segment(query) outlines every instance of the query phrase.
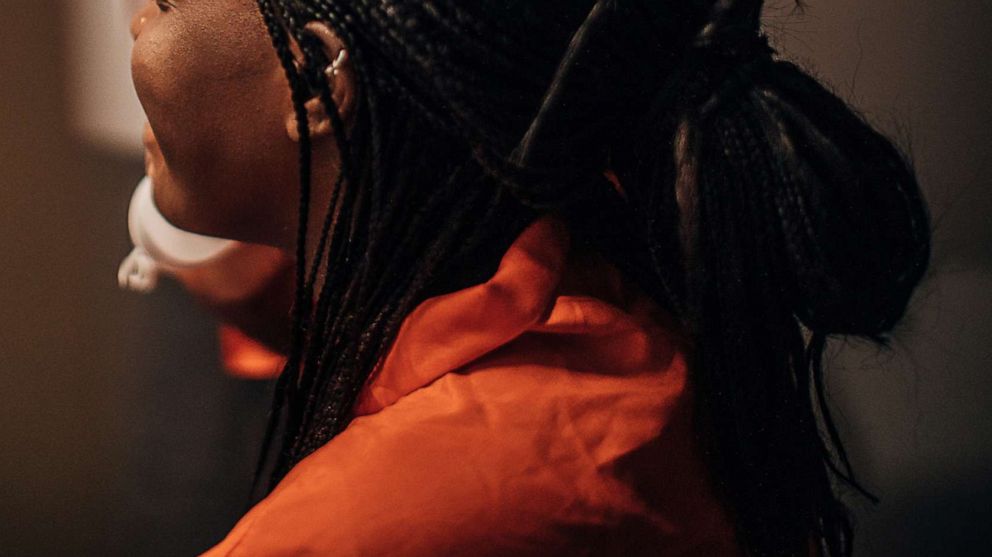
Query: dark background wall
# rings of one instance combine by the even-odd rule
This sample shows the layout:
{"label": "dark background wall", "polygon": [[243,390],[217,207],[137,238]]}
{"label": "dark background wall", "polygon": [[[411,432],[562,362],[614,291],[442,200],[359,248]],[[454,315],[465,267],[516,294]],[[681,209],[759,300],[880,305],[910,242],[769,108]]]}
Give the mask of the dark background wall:
{"label": "dark background wall", "polygon": [[83,144],[71,124],[69,100],[73,93],[71,44],[66,31],[69,20],[96,1],[0,0],[0,345],[0,556],[116,555],[188,555],[203,550],[223,536],[243,511],[268,401],[265,385],[229,379],[218,370],[214,325],[172,284],[148,297],[117,290],[116,267],[129,250],[125,216],[131,190],[144,171],[139,158],[119,158]]}
{"label": "dark background wall", "polygon": [[[223,535],[241,513],[268,400],[267,385],[229,380],[218,371],[212,322],[171,285],[146,298],[116,290],[115,268],[129,247],[124,224],[129,193],[141,172],[141,161],[109,154],[78,141],[69,124],[68,42],[65,24],[88,3],[75,0],[0,0],[0,417],[0,555],[176,555],[196,553]],[[769,9],[768,23],[783,53],[800,60],[911,149],[934,210],[937,247],[935,266],[888,354],[855,345],[833,346],[831,384],[861,477],[883,498],[880,507],[858,505],[863,555],[984,555],[992,505],[992,406],[990,291],[992,284],[992,198],[987,177],[992,169],[989,42],[990,2],[959,3],[906,0],[812,2],[805,15],[792,14],[784,0]]]}

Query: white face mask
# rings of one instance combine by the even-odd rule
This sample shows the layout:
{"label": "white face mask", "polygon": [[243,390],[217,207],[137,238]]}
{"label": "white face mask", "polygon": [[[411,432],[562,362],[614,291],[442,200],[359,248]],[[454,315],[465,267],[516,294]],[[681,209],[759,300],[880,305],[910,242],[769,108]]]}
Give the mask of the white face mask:
{"label": "white face mask", "polygon": [[156,287],[159,274],[178,269],[202,266],[217,260],[237,245],[237,241],[192,233],[176,227],[167,221],[154,204],[153,185],[150,177],[144,177],[138,185],[131,199],[128,216],[128,226],[131,239],[135,247],[122,263],[118,272],[119,285],[123,288],[141,292],[150,292]]}

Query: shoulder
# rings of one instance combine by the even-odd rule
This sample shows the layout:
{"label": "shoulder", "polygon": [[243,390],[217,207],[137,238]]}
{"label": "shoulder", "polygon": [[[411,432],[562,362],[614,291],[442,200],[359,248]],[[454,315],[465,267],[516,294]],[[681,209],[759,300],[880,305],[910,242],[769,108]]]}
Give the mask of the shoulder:
{"label": "shoulder", "polygon": [[[608,473],[612,460],[642,441],[630,438],[625,426],[610,423],[601,404],[617,404],[617,399],[582,406],[561,370],[498,366],[494,363],[469,373],[452,373],[373,415],[357,418],[344,432],[296,466],[272,494],[247,514],[228,537],[206,555],[393,555],[409,557],[436,555],[573,555],[581,548],[589,548],[626,515],[639,512],[634,496]],[[544,396],[526,384],[540,377],[547,388],[557,384],[555,396]],[[583,395],[583,400],[595,401],[596,391]],[[608,395],[601,385],[598,396]]]}

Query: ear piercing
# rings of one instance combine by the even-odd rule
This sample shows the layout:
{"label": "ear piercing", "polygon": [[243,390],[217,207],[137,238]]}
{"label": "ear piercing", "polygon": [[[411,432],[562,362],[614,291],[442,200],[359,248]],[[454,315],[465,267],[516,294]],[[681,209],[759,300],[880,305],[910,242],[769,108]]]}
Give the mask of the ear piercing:
{"label": "ear piercing", "polygon": [[337,76],[341,65],[347,58],[347,52],[345,49],[341,49],[338,54],[336,58],[324,71],[327,78],[330,79]]}

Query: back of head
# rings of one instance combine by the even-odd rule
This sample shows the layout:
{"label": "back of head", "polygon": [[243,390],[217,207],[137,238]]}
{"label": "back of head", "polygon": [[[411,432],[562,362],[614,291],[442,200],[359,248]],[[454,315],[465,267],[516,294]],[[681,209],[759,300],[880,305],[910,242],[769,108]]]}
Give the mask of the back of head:
{"label": "back of head", "polygon": [[[735,517],[743,546],[755,555],[804,555],[815,538],[829,555],[850,554],[850,525],[832,483],[837,478],[857,487],[826,408],[820,363],[826,335],[855,335],[882,341],[901,316],[928,263],[930,243],[928,215],[913,172],[896,148],[845,103],[795,65],[778,59],[760,32],[761,0],[456,1],[259,0],[294,87],[305,87],[287,52],[288,38],[298,40],[310,65],[326,63],[309,45],[303,26],[314,19],[329,23],[347,44],[360,76],[362,100],[354,134],[337,138],[348,159],[340,216],[332,225],[328,211],[326,262],[337,270],[324,286],[291,366],[303,365],[299,381],[281,380],[289,420],[275,479],[346,426],[353,397],[387,349],[403,317],[423,298],[484,279],[514,236],[539,213],[553,211],[566,216],[579,239],[596,246],[626,274],[679,317],[695,341],[692,378],[700,433],[717,486]],[[620,179],[621,193],[603,176],[609,169]]]}

